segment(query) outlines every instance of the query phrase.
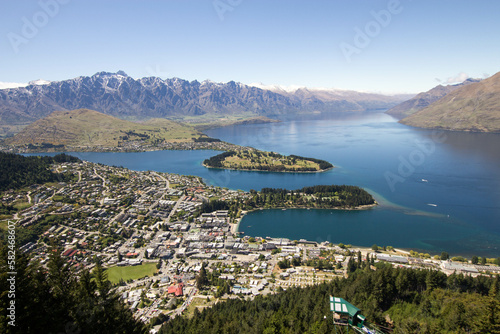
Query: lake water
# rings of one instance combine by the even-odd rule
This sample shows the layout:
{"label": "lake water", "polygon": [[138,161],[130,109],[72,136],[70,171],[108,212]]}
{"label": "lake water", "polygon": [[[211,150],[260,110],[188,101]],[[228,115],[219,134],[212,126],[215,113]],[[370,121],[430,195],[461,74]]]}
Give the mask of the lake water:
{"label": "lake water", "polygon": [[240,173],[236,178],[245,180],[231,183],[240,185],[244,181],[247,189],[252,183],[256,189],[263,186],[280,187],[291,189],[314,184],[349,184],[361,186],[372,192],[381,204],[378,208],[361,212],[318,210],[270,210],[251,213],[243,219],[239,230],[247,235],[258,236],[281,236],[293,239],[305,238],[310,240],[340,242],[366,246],[375,244],[423,250],[435,253],[445,250],[454,254],[500,256],[500,134],[445,132],[412,128],[398,123],[394,118],[382,113],[366,113],[353,115],[319,115],[312,119],[291,120],[279,123],[227,127],[206,131],[209,135],[231,142],[284,153],[322,158],[338,167],[328,172],[306,175],[267,175],[248,178],[246,173]]}
{"label": "lake water", "polygon": [[368,246],[374,244],[438,253],[444,250],[454,254],[496,257],[500,255],[500,134],[445,132],[412,128],[398,123],[394,118],[382,113],[364,113],[351,115],[335,114],[311,116],[275,123],[232,126],[204,131],[210,136],[233,143],[286,154],[293,154],[327,160],[337,167],[324,173],[279,173],[230,171],[207,169],[200,165],[203,160],[219,152],[213,151],[165,151],[134,153],[72,153],[82,159],[139,170],[152,170],[202,176],[207,183],[228,188],[245,190],[278,187],[290,189],[319,184],[349,184],[364,187],[373,194],[381,205],[374,209],[363,211],[317,210],[263,210],[248,214],[241,222],[240,229],[245,235],[281,237]]}

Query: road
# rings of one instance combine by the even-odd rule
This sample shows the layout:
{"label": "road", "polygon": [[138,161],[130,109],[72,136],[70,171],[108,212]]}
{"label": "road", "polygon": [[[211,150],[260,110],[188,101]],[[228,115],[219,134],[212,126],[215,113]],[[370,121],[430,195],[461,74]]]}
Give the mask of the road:
{"label": "road", "polygon": [[160,178],[164,181],[166,182],[166,186],[165,189],[169,189],[170,188],[170,184],[168,179],[167,179],[161,175],[155,172],[153,172],[153,174]]}
{"label": "road", "polygon": [[186,300],[182,305],[181,307],[176,310],[177,315],[179,315],[189,306],[193,299],[197,291],[198,291],[196,287],[193,287],[190,292],[186,299]]}
{"label": "road", "polygon": [[[102,176],[97,173],[96,168],[93,168],[94,174],[102,180],[102,186],[107,190],[105,191],[109,193],[109,188],[106,184],[106,179]],[[103,198],[101,200],[100,204],[103,205],[104,201],[104,195]],[[103,191],[103,195],[105,194]]]}
{"label": "road", "polygon": [[97,173],[96,168],[93,168],[94,174],[101,179],[103,183],[102,184],[103,187],[106,188],[107,191],[109,191],[109,187],[106,184],[106,179],[104,177]]}
{"label": "road", "polygon": [[[180,204],[186,197],[184,194],[180,199],[179,197],[179,199],[171,210],[166,220],[169,221],[170,221],[170,219],[174,214],[178,208]],[[152,227],[154,231],[155,228],[159,228],[159,224],[162,222],[158,222]],[[153,205],[157,204],[158,201],[153,204]]]}

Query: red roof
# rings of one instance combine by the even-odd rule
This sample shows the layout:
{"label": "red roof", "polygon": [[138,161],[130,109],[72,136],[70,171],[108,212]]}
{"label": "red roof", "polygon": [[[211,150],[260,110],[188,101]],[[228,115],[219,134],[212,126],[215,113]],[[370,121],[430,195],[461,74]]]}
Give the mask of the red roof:
{"label": "red roof", "polygon": [[77,250],[71,249],[66,250],[65,252],[63,252],[62,256],[66,256],[71,257],[77,253]]}
{"label": "red roof", "polygon": [[181,282],[177,287],[177,288],[175,292],[175,296],[182,296],[183,294],[183,285]]}
{"label": "red roof", "polygon": [[176,295],[174,296],[182,296],[183,294],[183,285],[184,284],[180,283],[177,285],[173,285],[168,288],[168,293],[170,294],[172,293]]}

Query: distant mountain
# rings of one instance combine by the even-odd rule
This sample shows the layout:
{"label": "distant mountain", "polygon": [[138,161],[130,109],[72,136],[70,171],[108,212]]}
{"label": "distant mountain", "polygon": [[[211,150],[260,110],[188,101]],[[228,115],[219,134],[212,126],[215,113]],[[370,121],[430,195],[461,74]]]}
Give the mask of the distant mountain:
{"label": "distant mountain", "polygon": [[124,120],[87,109],[79,109],[71,111],[56,111],[45,117],[29,125],[13,137],[8,138],[3,142],[7,145],[18,147],[28,145],[40,146],[47,148],[61,146],[77,148],[86,147],[119,147],[131,142],[146,142],[150,144],[156,142],[180,142],[191,141],[204,135],[190,126],[185,125],[164,119],[152,119],[144,123],[137,123]]}
{"label": "distant mountain", "polygon": [[417,127],[432,128],[438,128],[450,130],[465,131],[496,132],[500,132],[500,72],[490,77],[479,82],[462,86],[449,93],[442,98],[423,109],[400,121],[401,123]]}
{"label": "distant mountain", "polygon": [[387,95],[346,90],[323,88],[310,88],[299,86],[290,86],[286,87],[277,85],[266,85],[253,83],[252,86],[272,91],[298,101],[304,106],[304,110],[315,110],[315,108],[321,111],[360,111],[382,109],[387,109],[389,105],[397,104],[401,101],[411,98],[415,94],[403,94]]}
{"label": "distant mountain", "polygon": [[439,85],[426,92],[423,92],[408,100],[403,102],[388,110],[386,113],[391,115],[397,118],[403,118],[408,116],[428,106],[432,103],[438,100],[453,91],[463,86],[473,83],[479,82],[481,79],[474,79],[470,78],[459,84],[445,86]]}
{"label": "distant mountain", "polygon": [[408,95],[392,96],[344,91],[340,92],[313,92],[303,89],[292,92],[277,92],[231,81],[226,83],[188,81],[177,78],[163,80],[157,77],[135,79],[120,71],[116,73],[99,72],[90,77],[84,76],[57,82],[37,81],[22,87],[0,90],[0,118],[4,126],[28,124],[44,117],[56,110],[71,110],[83,108],[94,110],[123,119],[136,120],[154,118],[167,118],[197,120],[202,114],[204,120],[231,115],[260,116],[276,116],[303,112],[346,111],[361,111],[372,109],[389,108],[408,98]]}

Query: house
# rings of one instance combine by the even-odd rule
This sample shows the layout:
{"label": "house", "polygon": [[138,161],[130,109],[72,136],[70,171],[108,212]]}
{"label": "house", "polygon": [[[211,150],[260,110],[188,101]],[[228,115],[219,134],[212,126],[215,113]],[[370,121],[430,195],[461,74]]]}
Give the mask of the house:
{"label": "house", "polygon": [[69,249],[64,252],[63,252],[62,256],[72,257],[79,251],[74,249]]}

